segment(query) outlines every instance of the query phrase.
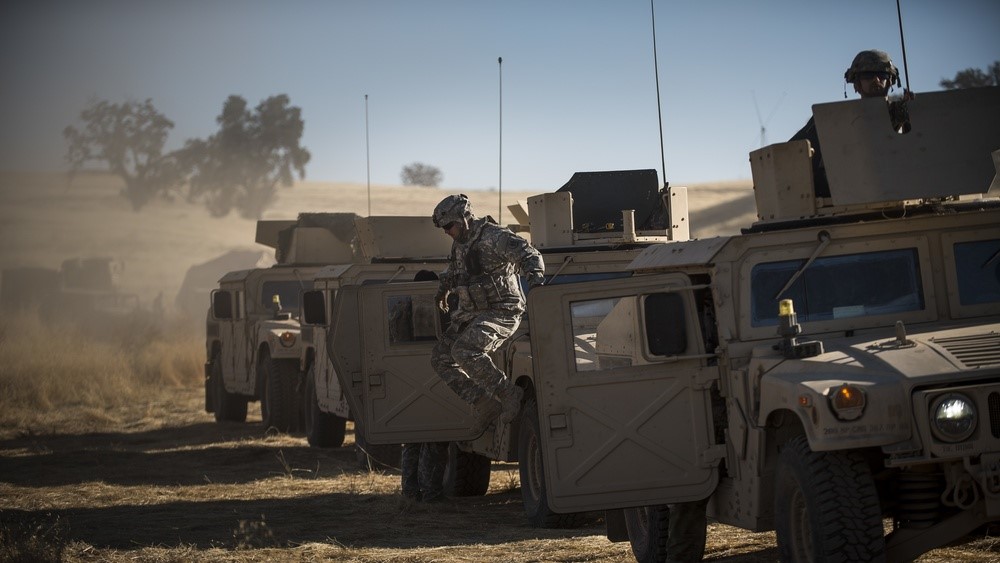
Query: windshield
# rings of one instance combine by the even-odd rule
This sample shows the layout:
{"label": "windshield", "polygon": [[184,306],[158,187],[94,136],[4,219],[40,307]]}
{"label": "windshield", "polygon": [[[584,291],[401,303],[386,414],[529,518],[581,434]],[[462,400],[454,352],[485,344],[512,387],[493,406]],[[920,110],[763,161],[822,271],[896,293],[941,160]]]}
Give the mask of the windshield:
{"label": "windshield", "polygon": [[958,284],[960,303],[965,306],[1000,302],[1000,239],[967,242],[955,244],[954,253]]}
{"label": "windshield", "polygon": [[[924,309],[924,298],[920,280],[919,263],[916,248],[817,258],[780,298],[792,299],[799,322],[806,322],[845,318],[882,315]],[[777,325],[778,319],[778,293],[804,263],[805,259],[757,264],[751,271],[751,310],[753,326]]]}
{"label": "windshield", "polygon": [[286,310],[296,310],[300,308],[299,298],[302,287],[298,281],[294,280],[286,280],[284,281],[266,281],[262,284],[261,299],[260,305],[265,309],[271,308],[273,303],[272,299],[275,294],[280,296],[281,309]]}

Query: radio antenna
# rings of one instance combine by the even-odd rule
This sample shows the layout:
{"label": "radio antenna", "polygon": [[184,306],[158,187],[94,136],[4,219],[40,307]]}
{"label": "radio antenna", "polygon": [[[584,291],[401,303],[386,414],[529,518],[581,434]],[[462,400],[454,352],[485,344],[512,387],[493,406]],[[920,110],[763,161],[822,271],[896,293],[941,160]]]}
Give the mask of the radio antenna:
{"label": "radio antenna", "polygon": [[365,133],[366,155],[366,176],[368,205],[368,216],[371,216],[371,194],[370,171],[370,161],[369,138],[368,113],[368,95],[364,94],[365,108]]}
{"label": "radio antenna", "polygon": [[499,118],[498,116],[499,126],[498,155],[498,212],[497,223],[502,225],[502,161],[502,57],[498,57],[499,97]]}
{"label": "radio antenna", "polygon": [[653,4],[653,0],[650,1],[653,47],[654,65],[654,73],[656,85],[656,92],[658,116],[661,159],[661,167],[663,178],[663,184],[665,189],[668,185],[665,169],[665,159],[663,133],[662,118],[662,112],[660,100],[660,88],[659,84],[656,39],[655,16]]}
{"label": "radio antenna", "polygon": [[908,75],[908,71],[905,44],[900,4],[900,0],[896,0],[897,8],[897,14],[899,26],[901,45],[905,80],[906,84],[906,91],[911,91]]}

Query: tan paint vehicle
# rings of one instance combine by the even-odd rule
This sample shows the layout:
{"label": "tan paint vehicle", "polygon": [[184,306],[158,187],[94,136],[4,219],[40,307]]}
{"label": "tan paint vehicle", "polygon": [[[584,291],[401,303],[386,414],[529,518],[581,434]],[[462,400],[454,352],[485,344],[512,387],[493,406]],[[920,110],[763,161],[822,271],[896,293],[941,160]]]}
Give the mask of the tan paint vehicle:
{"label": "tan paint vehicle", "polygon": [[550,507],[557,512],[606,510],[610,538],[630,541],[638,561],[663,561],[668,512],[653,507],[708,499],[708,513],[717,521],[754,531],[776,530],[782,561],[907,561],[1000,520],[1000,184],[1000,88],[921,93],[908,103],[912,129],[904,135],[892,131],[883,99],[866,99],[813,106],[832,196],[814,197],[809,141],[778,144],[750,153],[760,220],[738,236],[652,245],[631,262],[629,278],[538,288],[529,296],[530,334],[546,491]]}
{"label": "tan paint vehicle", "polygon": [[303,294],[303,316],[301,369],[306,375],[306,388],[302,410],[305,416],[305,431],[310,445],[316,447],[339,447],[343,444],[346,420],[352,418],[350,406],[327,353],[326,343],[332,306],[339,287],[346,285],[364,285],[411,281],[420,273],[434,275],[445,268],[451,241],[436,228],[429,217],[374,216],[355,219],[361,253],[366,258],[364,263],[334,265],[323,268],[313,276],[312,289]]}
{"label": "tan paint vehicle", "polygon": [[[556,514],[547,504],[536,398],[549,393],[536,382],[526,321],[510,340],[493,355],[498,365],[526,391],[526,402],[521,416],[509,424],[495,423],[479,436],[472,432],[472,410],[444,385],[430,366],[430,355],[446,319],[438,315],[433,297],[439,285],[434,281],[370,285],[341,283],[330,311],[331,326],[326,347],[355,419],[362,419],[360,438],[372,444],[394,444],[412,442],[453,442],[445,482],[450,495],[484,495],[489,486],[491,460],[519,462],[525,511],[530,521],[537,526],[572,525],[577,515]],[[686,191],[678,187],[661,194],[654,170],[578,173],[559,191],[531,198],[513,209],[522,226],[530,223],[530,240],[545,256],[547,284],[562,284],[627,276],[626,268],[649,244],[687,237],[686,213],[679,213],[676,220],[669,220],[664,199],[673,199],[672,209],[686,211]],[[450,240],[442,233],[437,234],[450,246]]]}
{"label": "tan paint vehicle", "polygon": [[312,286],[312,280],[325,264],[358,262],[362,260],[354,239],[354,214],[318,213],[300,215],[296,221],[258,221],[256,242],[275,248],[278,263],[271,267],[230,272],[221,278],[219,290],[213,290],[207,324],[205,380],[206,411],[214,413],[217,421],[245,421],[248,401],[260,400],[264,425],[285,432],[297,430],[301,425],[304,382],[299,366],[305,350],[299,321],[301,293]]}

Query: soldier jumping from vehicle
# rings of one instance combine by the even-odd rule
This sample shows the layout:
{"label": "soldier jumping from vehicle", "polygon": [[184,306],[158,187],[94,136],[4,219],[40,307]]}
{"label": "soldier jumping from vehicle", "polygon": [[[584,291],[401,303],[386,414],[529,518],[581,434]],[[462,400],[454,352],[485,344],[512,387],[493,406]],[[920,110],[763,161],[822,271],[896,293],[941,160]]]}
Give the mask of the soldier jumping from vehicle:
{"label": "soldier jumping from vehicle", "polygon": [[490,217],[476,218],[466,195],[449,195],[434,208],[433,217],[434,226],[442,228],[454,241],[447,271],[442,275],[436,298],[439,308],[447,313],[450,309],[448,297],[453,294],[457,296],[456,310],[451,310],[451,323],[443,333],[434,351],[431,362],[436,372],[461,399],[475,407],[477,430],[484,430],[499,415],[504,424],[514,420],[520,410],[523,393],[494,363],[489,355],[516,331],[525,308],[525,299],[519,283],[518,272],[526,276],[530,288],[544,283],[544,264],[540,253],[523,238],[496,224]]}

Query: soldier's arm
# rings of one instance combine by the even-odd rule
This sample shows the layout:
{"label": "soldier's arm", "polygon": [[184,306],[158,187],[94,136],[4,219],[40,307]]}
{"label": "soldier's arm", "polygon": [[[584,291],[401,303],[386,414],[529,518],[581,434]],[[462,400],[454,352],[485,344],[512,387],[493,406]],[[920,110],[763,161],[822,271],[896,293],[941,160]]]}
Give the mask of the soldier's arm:
{"label": "soldier's arm", "polygon": [[503,246],[505,253],[510,261],[517,266],[519,272],[526,277],[530,286],[540,285],[544,280],[544,262],[540,253],[523,238],[508,231]]}

